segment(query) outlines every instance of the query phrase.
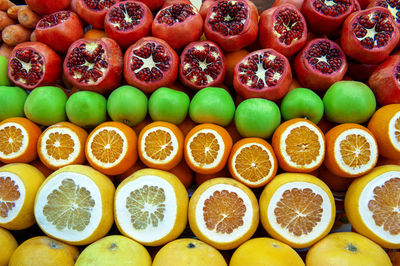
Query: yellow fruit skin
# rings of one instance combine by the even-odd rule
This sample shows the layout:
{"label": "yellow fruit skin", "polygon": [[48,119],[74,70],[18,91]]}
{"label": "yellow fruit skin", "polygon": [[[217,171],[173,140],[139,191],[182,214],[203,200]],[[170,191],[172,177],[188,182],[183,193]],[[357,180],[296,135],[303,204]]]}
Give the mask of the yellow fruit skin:
{"label": "yellow fruit skin", "polygon": [[60,265],[67,266],[73,266],[79,254],[79,252],[77,248],[58,241],[45,236],[38,236],[27,240],[20,245],[15,251],[12,256],[10,260],[9,266],[35,266],[33,265],[48,266]]}
{"label": "yellow fruit skin", "polygon": [[75,266],[97,265],[108,266],[151,266],[151,258],[146,248],[137,242],[129,238],[119,235],[111,235],[98,240],[85,248],[77,259]]}
{"label": "yellow fruit skin", "polygon": [[18,244],[16,240],[12,234],[8,231],[7,230],[0,227],[0,245],[1,249],[0,256],[0,266],[7,266],[12,255],[16,248],[17,248]]}
{"label": "yellow fruit skin", "polygon": [[0,168],[0,172],[7,172],[12,173],[19,177],[25,187],[25,198],[22,207],[16,217],[12,220],[7,223],[1,223],[0,221],[0,226],[10,230],[18,230],[25,229],[35,224],[34,211],[34,203],[37,192],[39,188],[45,179],[45,176],[35,167],[28,164],[22,163],[6,164]]}
{"label": "yellow fruit skin", "polygon": [[[334,200],[332,193],[327,185],[322,181],[320,179],[309,174],[299,173],[284,173],[278,175],[266,186],[262,192],[259,200],[260,212],[260,219],[262,224],[264,228],[272,237],[285,243],[294,248],[305,248],[309,247],[327,235],[331,229],[334,223],[336,211]],[[281,236],[270,224],[267,209],[272,197],[279,187],[287,183],[291,183],[292,182],[304,182],[314,184],[318,186],[326,192],[329,198],[332,207],[331,216],[331,220],[325,231],[317,238],[312,241],[302,244],[293,242]]]}
{"label": "yellow fruit skin", "polygon": [[392,265],[389,257],[385,251],[378,244],[359,234],[352,232],[342,232],[338,233],[334,233],[329,235],[314,245],[308,252],[306,256],[306,266],[336,266],[338,265],[343,266],[363,265],[376,266],[388,266]]}
{"label": "yellow fruit skin", "polygon": [[[187,191],[185,187],[179,179],[173,174],[167,171],[149,168],[145,168],[135,172],[123,181],[117,188],[115,195],[117,195],[120,189],[126,184],[133,181],[139,177],[149,175],[156,176],[160,177],[164,179],[173,186],[175,192],[177,208],[177,215],[174,226],[170,233],[161,239],[157,241],[149,242],[137,241],[140,243],[147,246],[159,246],[171,241],[177,238],[183,232],[186,227],[187,223],[187,212],[189,199]],[[115,222],[120,232],[125,236],[130,237],[122,228],[119,224],[116,218],[116,212],[115,203],[114,210]],[[129,217],[126,218],[130,219]]]}
{"label": "yellow fruit skin", "polygon": [[345,200],[345,211],[348,218],[351,224],[358,233],[367,237],[380,245],[385,248],[396,249],[400,248],[400,243],[391,243],[386,241],[373,232],[371,229],[369,229],[362,219],[360,214],[359,205],[359,198],[363,190],[367,184],[377,177],[387,172],[392,171],[398,171],[400,176],[400,166],[396,165],[385,165],[383,166],[375,167],[372,171],[365,175],[361,177],[354,180],[348,189],[346,193]]}
{"label": "yellow fruit skin", "polygon": [[[220,178],[213,178],[202,183],[196,190],[193,194],[190,200],[189,205],[189,224],[192,231],[200,240],[205,242],[220,250],[227,250],[236,248],[243,243],[252,237],[256,230],[258,226],[259,222],[259,207],[257,201],[257,199],[252,191],[246,186],[232,178],[218,177]],[[213,186],[217,184],[223,184],[235,186],[244,191],[249,198],[252,204],[253,214],[252,220],[252,224],[248,232],[243,235],[243,236],[232,242],[215,242],[202,233],[199,228],[196,221],[196,207],[200,197],[208,188]]]}
{"label": "yellow fruit skin", "polygon": [[243,244],[234,252],[230,261],[230,266],[285,266],[289,265],[294,266],[303,266],[305,265],[303,261],[296,251],[286,244],[277,240],[271,238],[263,237],[261,238],[257,238],[251,239]]}

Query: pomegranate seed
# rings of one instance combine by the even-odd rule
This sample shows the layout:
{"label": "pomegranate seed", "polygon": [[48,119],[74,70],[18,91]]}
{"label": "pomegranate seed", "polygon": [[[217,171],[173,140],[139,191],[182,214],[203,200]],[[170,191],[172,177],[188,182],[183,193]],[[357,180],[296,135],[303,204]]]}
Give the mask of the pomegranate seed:
{"label": "pomegranate seed", "polygon": [[102,10],[110,8],[110,7],[116,3],[116,1],[114,0],[84,0],[84,2],[90,9],[97,10]]}
{"label": "pomegranate seed", "polygon": [[248,11],[243,2],[231,1],[226,1],[224,2],[220,2],[212,8],[212,15],[210,16],[209,23],[212,27],[213,30],[225,36],[232,35],[236,35],[242,32],[244,25],[243,21],[245,21],[248,17]]}
{"label": "pomegranate seed", "polygon": [[376,5],[377,6],[383,7],[389,10],[391,13],[394,19],[397,23],[400,23],[400,1],[396,0],[383,0],[377,2]]}
{"label": "pomegranate seed", "polygon": [[16,52],[15,57],[11,60],[10,64],[11,70],[11,75],[17,80],[21,80],[19,79],[25,80],[26,84],[30,86],[33,86],[37,84],[43,75],[43,60],[42,56],[38,53],[30,49],[21,49]]}
{"label": "pomegranate seed", "polygon": [[196,14],[192,5],[181,3],[183,4],[174,4],[166,8],[162,9],[158,15],[157,16],[157,21],[162,24],[173,25],[173,24],[182,22],[186,20],[187,18]]}
{"label": "pomegranate seed", "polygon": [[39,20],[36,27],[39,28],[47,28],[55,26],[62,23],[68,19],[71,15],[71,11],[61,11],[59,12],[44,16],[43,18]]}
{"label": "pomegranate seed", "polygon": [[348,10],[352,3],[351,0],[315,0],[317,1],[313,2],[313,7],[318,11],[323,14],[328,16],[335,17],[339,16],[343,14]]}
{"label": "pomegranate seed", "polygon": [[126,3],[121,3],[116,7],[112,8],[109,12],[110,12],[109,19],[116,29],[123,31],[127,30],[132,29],[137,25],[139,25],[141,20],[144,16],[144,11],[139,4],[128,2]]}
{"label": "pomegranate seed", "polygon": [[279,41],[284,44],[289,45],[296,40],[301,38],[303,34],[304,29],[304,25],[301,21],[300,15],[295,11],[289,8],[285,8],[278,13],[275,19],[274,29],[279,35],[280,33]]}
{"label": "pomegranate seed", "polygon": [[330,74],[339,70],[340,70],[343,64],[339,50],[335,47],[331,47],[331,44],[327,41],[320,41],[310,46],[310,48],[307,52],[305,58],[307,59],[308,63],[314,66],[314,68],[321,72]]}

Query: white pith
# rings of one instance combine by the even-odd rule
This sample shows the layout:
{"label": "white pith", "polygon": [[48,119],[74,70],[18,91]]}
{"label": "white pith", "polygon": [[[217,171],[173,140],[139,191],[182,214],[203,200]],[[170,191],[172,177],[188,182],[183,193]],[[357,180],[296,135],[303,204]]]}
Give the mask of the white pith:
{"label": "white pith", "polygon": [[[88,53],[93,53],[100,45],[95,42],[87,42],[85,48]],[[90,63],[85,60],[85,63],[80,66],[86,66],[89,68],[86,70],[90,70],[93,69],[96,63]],[[73,78],[79,80],[82,76],[82,74],[77,72],[74,72],[70,69],[71,72],[73,72]],[[93,84],[97,83],[101,80],[103,80],[100,78],[96,81],[90,78],[87,82],[87,84]],[[104,53],[100,56],[103,58],[105,57],[107,53],[106,49],[104,49]],[[99,69],[103,74],[106,70],[106,68],[99,68]]]}
{"label": "white pith", "polygon": [[[28,133],[24,127],[23,127],[17,123],[13,122],[7,122],[9,123],[4,123],[4,124],[0,126],[0,131],[4,130],[7,127],[14,127],[20,130],[21,130],[21,134],[23,135],[22,144],[19,150],[15,152],[9,153],[11,154],[7,154],[3,153],[0,149],[0,158],[7,159],[11,159],[15,158],[19,156],[25,152],[28,146]],[[9,139],[9,143],[12,143],[12,139],[10,137]]]}
{"label": "white pith", "polygon": [[[228,13],[224,18],[225,23],[227,21],[231,21],[232,19]],[[210,17],[210,19],[214,19],[216,15],[216,12],[211,12]],[[246,19],[243,19],[239,22],[244,25],[246,21]],[[238,2],[236,1],[226,1],[232,3],[234,5]],[[247,9],[248,9],[247,5],[246,8]]]}
{"label": "white pith", "polygon": [[[155,175],[146,175],[124,184],[124,186],[120,187],[116,193],[115,198],[115,215],[116,221],[121,229],[130,237],[140,242],[150,243],[161,239],[171,232],[175,225],[177,214],[177,200],[176,193],[172,185],[167,180]],[[153,227],[150,223],[145,230],[139,230],[133,227],[131,221],[131,214],[126,206],[126,201],[132,191],[140,189],[146,185],[151,186],[156,186],[163,189],[165,193],[165,202],[164,200],[165,208],[164,219],[160,221],[157,227]]]}
{"label": "white pith", "polygon": [[[139,68],[133,71],[136,74],[140,72],[142,70],[148,68],[151,70],[152,68],[156,68],[157,69],[161,72],[165,72],[158,67],[157,68],[155,61],[154,63],[153,57],[152,55],[147,58],[144,58],[134,54],[132,50],[132,54],[134,58],[135,57],[140,58],[140,59],[143,63],[143,65]],[[145,43],[135,49],[136,50],[140,50],[144,46],[148,43],[147,42]],[[163,55],[167,55],[168,54],[164,51]]]}
{"label": "white pith", "polygon": [[[202,61],[198,61],[199,65],[199,68],[201,68],[201,70],[205,75],[208,83],[212,82],[214,80],[211,76],[204,73],[204,71],[210,64],[207,63],[207,58],[206,58]],[[185,75],[188,76],[192,72],[191,67],[192,66],[188,63],[185,63],[184,66],[184,70],[189,72]],[[212,57],[216,60],[219,56],[219,54],[215,52],[211,52],[208,56]],[[196,46],[192,48],[199,51],[204,51],[205,48],[201,45],[200,46]],[[190,81],[194,83],[197,82],[199,76],[193,75]]]}
{"label": "white pith", "polygon": [[[264,86],[268,86],[266,82],[265,75],[266,71],[263,67],[262,60],[258,60],[259,62],[257,65],[257,70],[255,74],[258,78],[264,82]],[[275,80],[279,80],[282,76],[280,73],[276,72],[275,72],[272,78],[271,76],[269,79]],[[272,54],[271,53],[268,57],[267,61],[272,61],[276,59],[276,56]],[[242,70],[239,75],[241,76],[245,75],[249,75],[248,74],[246,70]],[[251,87],[251,86],[253,83],[254,82],[250,79],[249,79],[246,84],[247,86]],[[241,63],[244,65],[248,65],[250,58],[243,62]],[[256,55],[260,57],[264,55],[259,55]]]}
{"label": "white pith", "polygon": [[[9,177],[13,182],[14,180],[14,185],[18,186],[18,190],[20,194],[19,198],[15,201],[12,202],[16,204],[15,205],[12,209],[8,211],[7,217],[1,217],[0,215],[0,227],[2,223],[3,224],[7,223],[15,219],[19,213],[21,209],[24,204],[26,192],[24,184],[20,178],[15,174],[8,172],[0,172],[0,178],[5,178]],[[0,194],[0,203],[7,203],[7,201],[4,201]]]}
{"label": "white pith", "polygon": [[[124,10],[120,9],[120,10],[124,15],[123,21],[124,20],[128,23],[132,23],[133,21],[132,19],[126,11],[127,10]],[[115,28],[119,30],[121,30],[121,26],[119,22],[115,22],[115,23],[110,22],[111,25]]]}
{"label": "white pith", "polygon": [[[212,241],[220,243],[229,243],[234,241],[242,237],[249,231],[251,227],[253,222],[253,218],[255,214],[253,209],[251,200],[244,191],[237,187],[232,185],[224,184],[217,184],[210,187],[203,192],[199,198],[195,210],[195,217],[196,223],[201,233],[206,236]],[[215,191],[221,191],[226,190],[229,192],[234,192],[242,199],[246,209],[244,216],[242,218],[244,224],[238,227],[239,228],[234,229],[232,233],[228,234],[220,233],[215,230],[209,230],[206,225],[203,214],[203,209],[205,201],[212,196]]]}
{"label": "white pith", "polygon": [[[267,205],[268,222],[275,232],[291,242],[299,244],[309,243],[319,237],[327,230],[330,225],[332,218],[332,211],[333,207],[328,194],[320,187],[312,183],[298,181],[300,182],[292,182],[281,185],[275,192],[272,196],[268,206]],[[287,190],[292,190],[293,188],[304,189],[308,188],[312,190],[316,194],[320,195],[323,200],[321,207],[323,211],[321,215],[321,220],[317,224],[312,230],[311,232],[305,235],[297,236],[289,231],[287,228],[283,228],[276,220],[276,216],[274,211],[277,206],[277,204],[282,198],[283,193]]]}
{"label": "white pith", "polygon": [[[25,62],[21,60],[16,57],[13,57],[13,59],[14,59],[21,63],[22,67],[21,69],[25,69],[28,74],[32,68],[32,64],[30,59],[29,62]],[[40,72],[42,71],[44,73],[46,69],[44,64],[39,64],[38,66],[42,69],[37,71]],[[20,80],[24,83],[27,83],[27,80],[23,78],[20,77],[18,80]],[[32,55],[36,57],[38,57],[40,56],[34,53]],[[39,81],[41,79],[40,77]]]}
{"label": "white pith", "polygon": [[400,117],[400,111],[393,116],[389,122],[388,131],[389,138],[392,145],[396,150],[400,152],[400,142],[397,140],[395,132],[396,133],[397,131],[400,135],[400,130],[395,128],[396,122]]}
{"label": "white pith", "polygon": [[[38,224],[45,233],[65,241],[81,241],[87,239],[101,225],[99,224],[103,215],[102,210],[102,197],[99,188],[95,182],[87,176],[79,173],[71,172],[62,172],[50,178],[38,192],[36,196],[36,202],[34,210],[35,217]],[[44,207],[48,204],[47,198],[54,190],[58,190],[64,179],[72,179],[76,185],[81,188],[83,187],[90,192],[90,197],[94,200],[95,204],[93,208],[90,211],[90,222],[83,231],[79,231],[71,229],[65,228],[61,230],[57,229],[56,226],[47,220],[43,212]]]}
{"label": "white pith", "polygon": [[[367,38],[371,38],[373,41],[374,47],[377,46],[377,39],[376,41],[374,37],[378,32],[377,33],[376,28],[377,24],[375,24],[373,28],[370,29],[363,27],[367,33],[366,34],[364,37],[360,37],[360,38],[355,35],[354,35],[360,42],[365,39]],[[367,15],[370,21],[374,16],[375,13],[371,13]],[[381,22],[382,24],[387,22],[389,20],[389,16],[388,18]]]}
{"label": "white pith", "polygon": [[[279,33],[275,30],[275,26],[277,25],[281,25],[284,26],[287,31],[291,31],[293,27],[295,27],[296,24],[301,23],[301,21],[297,21],[293,23],[291,27],[290,27],[286,24],[282,24],[275,22],[273,24],[273,30],[274,28],[273,32],[275,36],[277,36],[278,39],[283,35]],[[294,38],[293,38],[291,42],[292,43],[296,42],[298,39],[298,37]]]}

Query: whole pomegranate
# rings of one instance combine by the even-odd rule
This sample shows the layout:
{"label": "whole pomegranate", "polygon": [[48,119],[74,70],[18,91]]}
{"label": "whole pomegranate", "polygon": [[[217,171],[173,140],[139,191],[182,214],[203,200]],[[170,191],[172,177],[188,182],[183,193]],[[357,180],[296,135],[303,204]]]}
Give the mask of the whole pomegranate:
{"label": "whole pomegranate", "polygon": [[42,15],[53,13],[59,11],[66,9],[70,5],[71,1],[72,0],[25,0],[26,3],[29,7],[31,9],[35,12]]}

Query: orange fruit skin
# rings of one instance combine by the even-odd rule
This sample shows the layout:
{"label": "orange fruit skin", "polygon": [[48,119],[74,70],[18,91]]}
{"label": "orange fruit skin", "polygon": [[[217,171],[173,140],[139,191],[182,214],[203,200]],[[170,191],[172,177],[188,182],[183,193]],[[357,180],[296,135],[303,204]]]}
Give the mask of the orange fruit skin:
{"label": "orange fruit skin", "polygon": [[196,123],[191,120],[190,117],[187,117],[182,123],[178,125],[178,126],[185,137],[189,132],[190,130],[196,126]]}
{"label": "orange fruit skin", "polygon": [[[227,162],[233,143],[232,138],[226,129],[218,125],[213,124],[209,123],[203,123],[205,124],[200,124],[191,129],[185,138],[184,145],[184,157],[187,164],[191,169],[197,173],[204,174],[213,174],[218,172],[222,170],[225,166]],[[190,138],[198,132],[204,129],[208,129],[213,130],[222,137],[222,139],[225,145],[225,149],[222,156],[221,160],[219,164],[213,168],[206,169],[198,166],[194,164],[190,161],[188,148],[187,148]]]}
{"label": "orange fruit skin", "polygon": [[103,37],[107,37],[107,33],[106,35],[105,31],[96,29],[91,29],[85,33],[83,37],[83,38],[90,39],[99,39]]}
{"label": "orange fruit skin", "polygon": [[42,132],[39,126],[33,122],[26,118],[20,117],[14,117],[12,118],[8,118],[2,121],[0,125],[7,123],[12,122],[16,123],[22,126],[27,132],[28,142],[27,147],[25,152],[19,156],[11,159],[4,158],[0,158],[3,163],[27,163],[31,162],[37,158],[37,144],[39,137]]}
{"label": "orange fruit skin", "polygon": [[0,245],[2,250],[0,253],[0,265],[3,266],[7,266],[12,255],[16,248],[17,248],[18,244],[16,240],[12,234],[8,231],[7,230],[0,227]]}
{"label": "orange fruit skin", "polygon": [[37,159],[32,162],[29,164],[35,167],[46,177],[48,177],[52,172],[53,174],[53,170],[50,169],[43,164],[40,160],[41,159]]}
{"label": "orange fruit skin", "polygon": [[386,105],[380,108],[374,113],[369,122],[367,127],[372,133],[375,137],[379,147],[379,151],[380,155],[390,159],[396,160],[400,160],[400,150],[396,149],[394,145],[391,143],[389,135],[389,125],[390,121],[395,114],[400,111],[400,104],[389,104],[391,105]]}
{"label": "orange fruit skin", "polygon": [[225,53],[226,73],[225,77],[224,82],[227,86],[232,87],[233,85],[233,75],[234,69],[237,63],[246,56],[246,55],[250,53],[245,49],[241,49],[236,51]]}
{"label": "orange fruit skin", "polygon": [[147,168],[147,166],[142,163],[141,160],[137,160],[135,164],[123,173],[119,175],[114,176],[115,180],[118,184],[120,183],[128,177],[135,172],[144,168]]}
{"label": "orange fruit skin", "polygon": [[393,265],[394,266],[400,266],[400,251],[396,251],[392,250],[387,252],[389,253],[388,254],[391,261]]}
{"label": "orange fruit skin", "polygon": [[169,170],[169,172],[175,175],[176,175],[186,188],[188,188],[193,182],[194,178],[194,174],[193,172],[183,159],[182,159],[180,163],[176,166],[173,168]]}
{"label": "orange fruit skin", "polygon": [[[339,135],[345,131],[351,129],[357,128],[358,129],[364,130],[372,136],[375,140],[374,136],[371,131],[370,131],[365,127],[358,124],[352,123],[345,123],[334,127],[328,131],[325,135],[326,143],[326,152],[325,157],[324,164],[328,169],[329,171],[338,176],[348,178],[353,178],[361,176],[367,173],[369,171],[364,171],[363,173],[357,174],[352,174],[348,173],[341,169],[335,158],[334,154],[334,150],[335,142]],[[377,159],[374,165],[376,165]]]}
{"label": "orange fruit skin", "polygon": [[220,177],[224,177],[231,178],[228,167],[224,167],[224,168],[216,173],[210,174],[204,174],[196,173],[195,171],[195,181],[196,185],[200,185],[206,181],[215,178]]}
{"label": "orange fruit skin", "polygon": [[148,116],[146,116],[144,120],[143,120],[139,123],[133,127],[133,129],[135,132],[137,136],[138,136],[143,128],[149,124],[153,122],[152,121],[150,117]]}
{"label": "orange fruit skin", "polygon": [[339,192],[340,191],[346,191],[352,182],[353,180],[349,178],[345,178],[334,174],[327,169],[325,165],[323,165],[319,168],[319,172],[318,176],[321,180],[327,184],[329,188],[333,191]]}

